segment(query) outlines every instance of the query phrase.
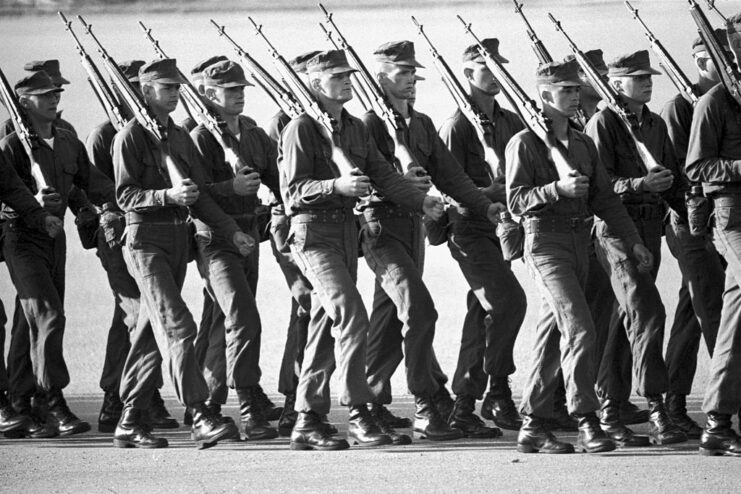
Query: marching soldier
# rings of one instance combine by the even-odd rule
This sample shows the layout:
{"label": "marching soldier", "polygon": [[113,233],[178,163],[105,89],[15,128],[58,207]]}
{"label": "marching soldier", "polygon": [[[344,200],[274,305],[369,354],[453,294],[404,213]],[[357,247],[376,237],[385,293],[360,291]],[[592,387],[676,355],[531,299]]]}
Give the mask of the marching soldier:
{"label": "marching soldier", "polygon": [[[577,418],[579,430],[577,449],[592,453],[610,451],[616,446],[602,431],[596,414],[599,404],[594,388],[595,368],[592,359],[595,342],[595,331],[584,291],[586,284],[590,235],[587,221],[592,212],[609,225],[613,233],[624,243],[629,256],[624,261],[635,269],[651,269],[652,256],[643,244],[619,199],[611,189],[610,182],[591,139],[570,127],[569,120],[578,109],[580,81],[575,63],[555,62],[539,66],[536,77],[544,114],[552,120],[553,138],[561,143],[573,170],[568,177],[559,177],[546,146],[532,131],[522,131],[512,138],[506,149],[508,206],[512,214],[523,216],[525,232],[524,257],[530,273],[542,292],[542,312],[553,311],[557,326],[538,324],[532,366],[524,391],[521,407],[524,417],[518,438],[518,452],[571,453],[575,450],[571,444],[559,441],[547,428],[546,420],[553,412],[553,393],[557,385],[559,364],[565,377],[569,412]],[[561,333],[559,339],[553,336],[554,331]]]}
{"label": "marching soldier", "polygon": [[[467,312],[464,321],[457,367],[453,382],[453,393],[469,401],[481,399],[489,380],[489,389],[481,406],[481,415],[503,429],[520,430],[521,419],[512,399],[509,377],[515,370],[513,351],[515,341],[526,312],[527,302],[524,291],[504,259],[494,225],[464,206],[450,199],[453,206],[449,210],[450,226],[448,245],[470,287],[467,297]],[[524,126],[517,115],[501,107],[496,99],[500,91],[500,87],[479,53],[477,45],[470,45],[463,53],[463,73],[468,84],[471,101],[492,121],[495,154],[503,160],[506,145]],[[473,125],[458,109],[440,128],[440,136],[465,172],[491,201],[503,203],[507,201],[504,183],[504,163],[499,163],[501,182],[491,179],[490,164],[486,161],[484,147]],[[509,61],[499,54],[499,39],[492,38],[481,41],[487,50],[503,64]]]}
{"label": "marching soldier", "polygon": [[191,436],[199,448],[212,447],[220,440],[238,437],[238,428],[205,405],[210,394],[195,357],[193,342],[196,335],[196,325],[180,294],[185,276],[191,243],[187,222],[188,210],[224,238],[230,240],[242,254],[248,253],[255,241],[240,230],[234,220],[223,212],[204,188],[200,158],[187,132],[173,123],[169,115],[177,107],[179,85],[184,82],[179,73],[174,59],[163,59],[143,65],[138,72],[144,102],[166,132],[167,140],[155,143],[144,126],[134,119],[114,138],[113,153],[117,202],[126,215],[127,232],[125,236],[124,259],[138,285],[152,325],[138,325],[124,369],[121,387],[121,398],[124,408],[114,435],[114,445],[118,447],[166,447],[167,440],[153,436],[142,420],[142,411],[149,408],[154,383],[164,352],[169,361],[170,372],[179,402],[190,409],[193,419]]}
{"label": "marching soldier", "polygon": [[[369,327],[368,317],[356,285],[358,233],[355,224],[353,210],[358,198],[369,193],[370,180],[388,198],[413,211],[423,211],[434,218],[439,218],[442,212],[442,201],[425,194],[410,184],[381,157],[363,123],[344,110],[344,104],[352,98],[350,75],[353,71],[342,51],[327,51],[316,55],[307,64],[311,91],[323,109],[336,122],[339,148],[350,155],[354,168],[352,174],[337,174],[340,168],[332,158],[330,143],[314,120],[304,114],[291,121],[281,134],[281,190],[291,223],[288,241],[296,261],[313,286],[309,331],[297,393],[296,410],[300,412],[290,440],[292,449],[344,449],[350,445],[345,441],[329,435],[320,418],[330,410],[329,378],[335,367],[334,338],[339,340],[340,405],[349,407],[350,417],[348,436],[354,443],[366,446],[390,444],[392,439],[382,432],[365,404],[375,402],[378,396],[366,383],[366,337]],[[325,314],[333,323],[331,330],[324,322]]]}

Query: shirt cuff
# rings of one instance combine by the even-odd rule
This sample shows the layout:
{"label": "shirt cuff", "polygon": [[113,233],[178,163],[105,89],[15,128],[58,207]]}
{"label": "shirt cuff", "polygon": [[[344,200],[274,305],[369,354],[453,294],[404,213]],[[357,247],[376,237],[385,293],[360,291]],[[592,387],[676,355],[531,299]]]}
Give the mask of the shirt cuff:
{"label": "shirt cuff", "polygon": [[334,184],[336,179],[329,179],[321,182],[321,189],[322,195],[327,196],[333,195],[335,193],[335,189]]}
{"label": "shirt cuff", "polygon": [[549,203],[553,203],[557,202],[560,198],[555,181],[543,186],[544,195]]}

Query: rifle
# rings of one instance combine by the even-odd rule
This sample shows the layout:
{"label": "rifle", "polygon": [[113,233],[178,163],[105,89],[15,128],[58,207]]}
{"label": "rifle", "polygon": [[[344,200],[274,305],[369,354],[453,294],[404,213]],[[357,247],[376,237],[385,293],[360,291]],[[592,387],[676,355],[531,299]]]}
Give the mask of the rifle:
{"label": "rifle", "polygon": [[120,103],[89,55],[81,44],[78,38],[72,28],[72,22],[68,20],[62,12],[57,12],[65,26],[65,30],[69,32],[72,37],[83,66],[88,75],[88,81],[96,96],[104,110],[109,120],[116,130],[120,130],[126,125],[127,121],[124,115],[124,110]]}
{"label": "rifle", "polygon": [[319,127],[330,141],[332,148],[332,160],[337,167],[337,173],[342,176],[354,174],[357,168],[341,147],[335,119],[322,109],[318,102],[302,79],[298,76],[285,59],[275,48],[262,31],[262,25],[258,25],[252,17],[248,17],[254,28],[256,33],[264,42],[276,68],[291,91],[306,113],[319,123]]}
{"label": "rifle", "polygon": [[493,141],[493,124],[487,115],[476,107],[451,69],[424,31],[424,27],[417,21],[415,17],[411,16],[412,21],[418,29],[418,32],[426,42],[433,58],[433,63],[438,71],[443,82],[460,110],[474,127],[485,151],[485,159],[489,166],[487,170],[492,182],[504,182],[504,169],[502,165],[504,158],[496,153]]}
{"label": "rifle", "polygon": [[662,44],[651,31],[638,14],[638,10],[632,7],[629,1],[625,0],[624,3],[633,16],[641,25],[654,53],[659,57],[660,63],[675,86],[686,100],[694,106],[699,99],[699,95],[689,79],[680,68]]}
{"label": "rifle", "polygon": [[518,3],[517,0],[513,0],[515,7],[515,13],[520,15],[526,26],[527,34],[531,41],[531,46],[540,64],[543,64],[553,62],[553,58],[549,53],[542,42],[537,35],[522,10],[523,3]]}
{"label": "rifle", "polygon": [[635,145],[639,156],[647,172],[649,172],[663,168],[648,149],[643,139],[640,123],[637,116],[628,108],[626,103],[619,93],[606,82],[599,73],[594,65],[575,44],[563,29],[558,21],[549,12],[548,17],[553,23],[557,31],[562,33],[574,55],[593,87],[610,108],[618,116],[625,126]]}
{"label": "rifle", "polygon": [[722,20],[724,24],[728,24],[728,18],[721,13],[717,7],[715,3],[715,0],[706,0],[709,9],[713,10]]}
{"label": "rifle", "polygon": [[221,26],[212,19],[210,21],[217,30],[220,37],[224,37],[230,44],[241,61],[243,66],[249,73],[258,86],[262,88],[268,95],[279,107],[283,111],[293,119],[304,112],[303,108],[290,91],[289,91],[271,75],[248,53],[229,36],[225,30],[225,26]]}
{"label": "rifle", "polygon": [[[133,87],[114,60],[108,53],[92,31],[92,25],[88,24],[79,14],[78,19],[85,29],[85,33],[90,36],[96,45],[99,53],[103,60],[105,69],[120,92],[126,104],[132,111],[136,119],[158,144],[165,143],[167,139],[167,129],[156,118],[145,104],[143,98]],[[161,146],[171,183],[180,182],[188,178],[166,151],[166,146]]]}
{"label": "rifle", "polygon": [[0,68],[0,97],[10,116],[15,131],[18,136],[31,164],[31,174],[36,186],[37,192],[44,190],[53,192],[53,188],[48,186],[39,163],[34,155],[33,150],[38,149],[38,136],[29,122],[17,98],[13,89]]}
{"label": "rifle", "polygon": [[723,84],[726,89],[738,104],[741,105],[741,75],[735,63],[732,62],[716,37],[712,26],[703,12],[694,0],[689,0],[690,8],[690,12],[698,28],[700,35],[715,66]]}
{"label": "rifle", "polygon": [[[503,93],[512,101],[516,99],[521,105],[513,105],[527,127],[537,135],[547,147],[560,178],[565,178],[570,175],[576,170],[567,159],[567,149],[553,136],[552,122],[537,105],[535,101],[529,97],[501,63],[492,56],[471,29],[471,24],[465,22],[459,14],[457,17],[464,27],[465,32],[471,36],[477,45],[479,51],[487,66],[495,75],[498,81],[502,82],[501,87]],[[523,113],[523,109],[527,116]]]}
{"label": "rifle", "polygon": [[394,141],[395,149],[395,154],[401,165],[403,170],[415,166],[419,166],[407,143],[405,134],[406,124],[401,114],[394,109],[387,99],[381,88],[364,64],[353,48],[342,34],[330,14],[320,2],[319,6],[326,18],[326,22],[329,27],[330,38],[334,44],[331,33],[335,34],[339,47],[345,51],[354,68],[358,70],[356,74],[360,87],[364,87],[372,111],[382,119],[386,125],[388,132]]}

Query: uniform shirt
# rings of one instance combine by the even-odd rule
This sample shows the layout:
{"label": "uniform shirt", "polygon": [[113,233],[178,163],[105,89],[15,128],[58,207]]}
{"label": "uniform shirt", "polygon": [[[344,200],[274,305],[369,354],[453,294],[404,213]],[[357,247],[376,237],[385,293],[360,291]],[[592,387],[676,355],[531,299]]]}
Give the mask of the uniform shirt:
{"label": "uniform shirt", "polygon": [[110,121],[107,121],[95,127],[88,136],[86,140],[86,149],[92,164],[112,182],[114,181],[114,172],[111,146],[117,131]]}
{"label": "uniform shirt", "polygon": [[652,112],[644,105],[640,128],[644,142],[648,150],[661,165],[672,172],[674,179],[671,189],[659,194],[644,189],[644,178],[647,172],[639,156],[632,137],[621,120],[609,107],[596,113],[588,122],[585,133],[593,139],[598,151],[599,159],[604,165],[612,181],[614,190],[625,203],[657,203],[663,197],[674,211],[681,212],[685,211],[684,194],[687,185],[678,170],[676,156],[664,122],[658,115]]}
{"label": "uniform shirt", "polygon": [[684,167],[688,149],[690,130],[692,120],[693,110],[692,104],[683,97],[682,94],[677,94],[664,105],[660,114],[666,125],[669,137],[674,147],[680,172],[684,173]]}
{"label": "uniform shirt", "polygon": [[[491,185],[490,168],[485,159],[484,147],[474,126],[459,108],[451,117],[444,122],[439,131],[440,136],[447,147],[468,176],[472,179],[475,185],[484,188]],[[514,135],[525,128],[522,122],[516,114],[502,108],[496,101],[493,116],[493,144],[495,153],[503,160],[508,142]],[[491,199],[503,203],[507,201],[503,192],[502,195],[493,197]],[[505,175],[505,169],[500,169],[501,176]]]}
{"label": "uniform shirt", "polygon": [[[70,132],[54,125],[52,129],[53,149],[42,139],[38,139],[38,147],[34,153],[47,183],[60,194],[63,207],[57,215],[62,219],[67,206],[76,214],[82,207],[90,207],[87,198],[96,203],[113,201],[114,196],[112,184],[97,180],[91,180],[91,166],[83,144]],[[31,192],[37,192],[36,183],[32,175],[30,161],[17,134],[13,132],[0,141],[0,151],[15,169],[21,179]],[[10,208],[3,208],[3,217],[7,219],[17,216]],[[87,197],[79,192],[87,193]]]}
{"label": "uniform shirt", "polygon": [[[404,132],[409,149],[413,154],[418,166],[422,167],[430,176],[435,187],[446,195],[451,197],[456,201],[473,210],[476,214],[485,217],[491,202],[476,186],[466,174],[440,138],[431,119],[426,115],[409,108],[409,124],[405,126]],[[389,162],[395,163],[397,170],[401,167],[394,155],[395,145],[382,119],[374,113],[369,112],[364,115],[363,119],[371,136],[377,144],[380,152]],[[370,205],[384,201],[375,191],[370,199]]]}
{"label": "uniform shirt", "polygon": [[[259,201],[256,195],[240,196],[235,193],[233,187],[234,172],[231,164],[226,162],[224,149],[207,128],[201,123],[190,134],[200,155],[207,189],[215,201],[225,213],[232,215],[254,214]],[[277,144],[260,128],[255,125],[253,120],[239,116],[239,141],[226,129],[223,135],[234,148],[242,163],[260,174],[261,181],[275,194],[280,194],[277,164]],[[209,229],[203,222],[196,222],[199,230]]]}
{"label": "uniform shirt", "polygon": [[[283,131],[280,138],[279,164],[281,173],[281,193],[286,205],[286,213],[290,215],[306,209],[325,209],[354,208],[358,199],[334,193],[334,180],[339,177],[336,165],[331,161],[332,147],[324,136],[317,122],[304,113],[290,122]],[[371,179],[372,184],[386,196],[402,206],[414,211],[422,211],[425,194],[409,184],[381,155],[364,124],[343,109],[341,117],[340,138],[340,147],[363,173]]]}
{"label": "uniform shirt", "polygon": [[166,145],[170,155],[183,173],[197,185],[200,193],[198,199],[189,208],[193,216],[203,221],[229,240],[239,229],[234,220],[223,212],[214,201],[205,188],[203,173],[198,152],[188,133],[173,123],[172,118],[167,119],[167,143],[157,143],[138,121],[132,120],[115,136],[113,144],[113,156],[116,190],[116,198],[120,208],[126,212],[136,212],[144,215],[164,208],[179,212],[183,217],[187,216],[186,208],[166,202],[166,190],[172,186],[165,164],[161,159],[161,146]]}
{"label": "uniform shirt", "polygon": [[642,243],[633,222],[619,198],[614,192],[604,166],[600,163],[598,153],[594,143],[588,136],[569,127],[567,158],[579,172],[589,178],[589,189],[586,197],[576,198],[561,197],[557,192],[556,183],[559,179],[558,172],[549,157],[548,147],[531,131],[525,129],[511,139],[506,149],[506,161],[508,165],[506,179],[508,206],[512,214],[528,217],[544,218],[551,217],[586,218],[594,214],[607,223],[610,229],[625,240],[632,249],[633,244]]}
{"label": "uniform shirt", "polygon": [[[61,112],[57,112],[57,118],[53,125],[69,131],[77,138],[77,133],[75,129],[72,124],[65,120],[61,118]],[[1,139],[14,132],[15,132],[15,128],[11,119],[8,119],[0,125],[0,139]]]}
{"label": "uniform shirt", "polygon": [[741,192],[741,109],[722,84],[718,84],[701,97],[696,105],[692,121],[686,164],[686,172],[690,181],[703,183],[703,188],[707,194],[730,192],[737,193]]}
{"label": "uniform shirt", "polygon": [[285,127],[290,121],[291,117],[282,110],[281,110],[273,116],[270,121],[266,127],[266,131],[269,136],[276,142],[278,142],[282,131]]}
{"label": "uniform shirt", "polygon": [[3,153],[0,153],[0,200],[14,210],[23,220],[26,225],[43,231],[45,218],[49,215],[40,205],[27,187],[18,175],[14,167],[10,165]]}

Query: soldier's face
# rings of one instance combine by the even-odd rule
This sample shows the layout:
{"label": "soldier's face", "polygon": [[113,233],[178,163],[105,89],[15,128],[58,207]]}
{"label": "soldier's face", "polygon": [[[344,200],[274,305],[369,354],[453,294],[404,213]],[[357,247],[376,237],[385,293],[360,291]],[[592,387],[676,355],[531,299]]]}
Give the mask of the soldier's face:
{"label": "soldier's face", "polygon": [[408,99],[414,95],[414,86],[416,82],[416,67],[412,66],[398,65],[394,65],[392,69],[385,73],[385,77],[382,78],[382,83],[387,93],[398,99]]}
{"label": "soldier's face", "polygon": [[175,110],[178,104],[179,90],[180,84],[175,84],[152,82],[142,86],[147,103],[156,111],[160,111],[170,113]]}
{"label": "soldier's face", "polygon": [[653,83],[652,82],[652,77],[649,73],[645,75],[641,75],[629,77],[625,76],[616,78],[616,89],[625,95],[624,96],[638,103],[647,103],[651,100]]}
{"label": "soldier's face", "polygon": [[486,64],[478,63],[472,69],[471,67],[468,77],[470,84],[483,92],[492,96],[496,96],[500,91],[500,87],[494,76]]}
{"label": "soldier's face", "polygon": [[52,122],[56,120],[57,116],[57,109],[61,96],[61,92],[55,91],[39,95],[31,95],[23,96],[20,101],[22,106],[34,117],[43,121]]}
{"label": "soldier's face", "polygon": [[580,97],[580,86],[550,86],[548,90],[550,94],[550,98],[545,98],[549,105],[555,109],[564,116],[568,118],[572,117],[575,114],[579,107]]}
{"label": "soldier's face", "polygon": [[352,91],[352,85],[350,77],[351,72],[345,72],[334,74],[330,74],[325,72],[318,77],[313,79],[313,86],[315,90],[325,98],[332,101],[343,103],[351,100],[353,96]]}
{"label": "soldier's face", "polygon": [[245,103],[244,94],[244,86],[238,86],[229,88],[215,87],[206,87],[206,96],[217,109],[223,112],[227,115],[234,116],[241,114],[244,108]]}

